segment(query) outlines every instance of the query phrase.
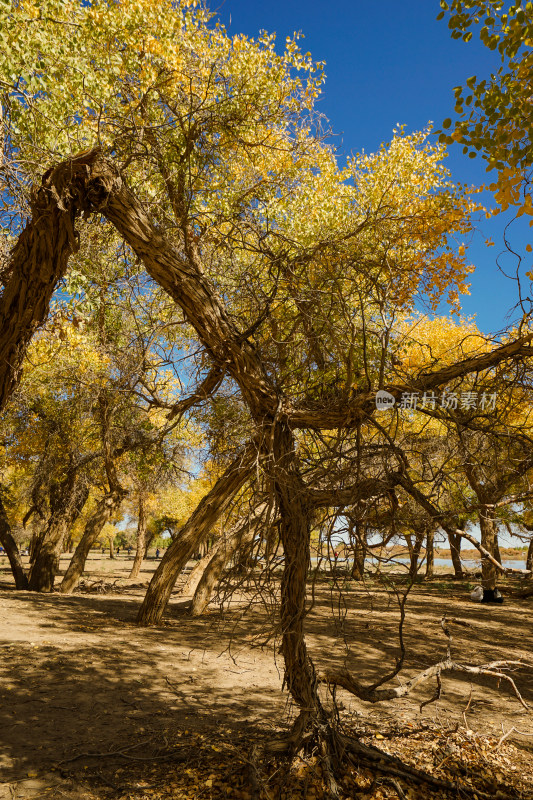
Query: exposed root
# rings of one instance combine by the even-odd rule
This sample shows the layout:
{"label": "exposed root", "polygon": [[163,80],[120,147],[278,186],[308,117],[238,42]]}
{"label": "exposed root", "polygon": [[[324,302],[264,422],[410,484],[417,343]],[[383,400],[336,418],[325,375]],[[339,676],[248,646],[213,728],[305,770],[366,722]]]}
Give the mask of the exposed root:
{"label": "exposed root", "polygon": [[[377,784],[391,787],[400,800],[405,800],[410,795],[408,788],[414,785],[431,792],[437,789],[441,796],[471,798],[482,800],[492,800],[496,797],[507,800],[512,797],[501,790],[496,794],[468,785],[460,771],[451,770],[451,780],[439,777],[414,767],[397,757],[361,740],[357,734],[343,730],[337,721],[312,719],[309,714],[302,713],[296,721],[290,734],[277,740],[268,742],[264,749],[264,755],[278,758],[284,753],[292,767],[285,767],[302,771],[305,766],[320,781],[322,796],[328,800],[339,800],[346,797],[346,779],[348,775],[361,775],[370,773],[373,778],[373,785],[370,789],[370,794]],[[268,780],[264,775],[254,782],[254,800],[265,800],[271,796],[268,792]],[[255,764],[256,775],[261,776],[258,758]]]}

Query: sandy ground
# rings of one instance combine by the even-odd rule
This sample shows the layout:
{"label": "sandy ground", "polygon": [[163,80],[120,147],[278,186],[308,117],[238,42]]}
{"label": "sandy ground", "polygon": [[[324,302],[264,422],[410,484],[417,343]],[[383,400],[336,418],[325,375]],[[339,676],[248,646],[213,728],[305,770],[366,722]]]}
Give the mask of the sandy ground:
{"label": "sandy ground", "polygon": [[[267,638],[269,612],[258,602],[260,584],[242,592],[222,615],[215,603],[203,617],[192,619],[177,586],[163,627],[138,629],[134,618],[156,560],[145,561],[139,581],[131,586],[125,578],[132,562],[122,554],[114,561],[91,554],[88,581],[116,582],[111,593],[79,592],[71,596],[17,592],[12,588],[5,557],[0,566],[0,700],[0,799],[127,797],[120,774],[125,764],[156,761],[163,745],[186,740],[191,748],[199,735],[217,743],[232,733],[247,740],[273,735],[285,726],[292,711],[282,690],[281,657],[276,654],[277,643]],[[502,659],[532,662],[531,598],[520,601],[509,596],[517,581],[501,586],[507,599],[503,607],[469,603],[467,585],[440,578],[414,588],[410,596],[404,634],[407,653],[401,681],[443,658],[447,644],[439,622],[443,613],[465,624],[453,624],[452,656],[457,662],[477,664]],[[442,698],[419,711],[419,704],[433,696],[435,684],[427,684],[405,699],[368,706],[340,690],[343,718],[374,733],[400,725],[462,725],[475,732],[503,737],[515,747],[521,770],[533,773],[533,720],[513,695],[510,686],[487,677],[473,682],[465,675],[444,676]],[[394,594],[373,581],[363,586],[349,582],[340,604],[332,575],[316,583],[315,600],[307,621],[309,648],[318,668],[347,666],[359,679],[371,682],[391,669],[398,654],[398,606]],[[519,666],[512,675],[526,703],[533,704],[533,667]]]}

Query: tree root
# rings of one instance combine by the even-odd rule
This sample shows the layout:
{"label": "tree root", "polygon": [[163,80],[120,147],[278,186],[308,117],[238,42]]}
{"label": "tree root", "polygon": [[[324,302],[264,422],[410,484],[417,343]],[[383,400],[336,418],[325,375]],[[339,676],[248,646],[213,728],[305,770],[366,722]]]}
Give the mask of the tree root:
{"label": "tree root", "polygon": [[[385,752],[377,747],[363,743],[356,735],[344,731],[337,720],[320,720],[306,712],[302,712],[288,735],[266,743],[262,755],[278,758],[284,755],[293,763],[298,759],[305,762],[316,771],[318,766],[324,795],[329,800],[337,800],[348,795],[342,785],[347,775],[354,771],[369,770],[374,778],[374,787],[377,783],[390,785],[401,800],[406,798],[406,785],[426,786],[431,790],[437,790],[446,796],[455,797],[460,793],[461,797],[482,800],[495,800],[495,795],[467,785],[463,781],[440,778],[411,766],[396,756]],[[262,775],[256,749],[254,760],[254,800],[261,800],[270,796],[262,791],[269,781]],[[496,796],[501,800],[511,800],[511,796],[500,791]]]}

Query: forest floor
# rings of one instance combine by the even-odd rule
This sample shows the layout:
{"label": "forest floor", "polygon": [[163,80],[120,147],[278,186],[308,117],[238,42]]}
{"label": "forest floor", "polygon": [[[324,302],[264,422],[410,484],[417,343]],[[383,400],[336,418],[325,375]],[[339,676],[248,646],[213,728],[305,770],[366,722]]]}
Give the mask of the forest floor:
{"label": "forest floor", "polygon": [[[263,760],[254,746],[283,733],[294,714],[282,689],[282,665],[277,642],[268,638],[278,585],[271,591],[259,581],[244,585],[223,613],[215,603],[203,617],[192,618],[177,585],[162,627],[143,629],[135,625],[136,613],[156,560],[145,560],[140,578],[134,584],[125,579],[132,562],[122,554],[113,561],[92,552],[85,585],[72,596],[14,591],[4,555],[0,562],[0,800],[189,800],[322,798],[321,762],[317,754],[287,764]],[[435,693],[435,683],[424,684],[412,696],[369,706],[340,689],[336,696],[343,730],[441,779],[460,783],[454,794],[385,776],[375,782],[369,769],[347,769],[338,791],[341,798],[393,798],[474,797],[472,786],[482,796],[533,800],[533,716],[522,707],[507,684],[488,677],[471,682],[464,674],[444,674],[440,700],[419,707]],[[519,579],[505,580],[501,586],[506,602],[501,606],[471,603],[468,583],[439,576],[412,588],[408,601],[404,637],[407,651],[402,681],[445,657],[447,642],[439,623],[444,613],[462,624],[452,624],[452,658],[461,663],[478,664],[501,659],[526,661],[512,673],[525,702],[533,706],[532,600],[515,597]],[[309,649],[318,669],[347,667],[359,680],[370,683],[393,668],[398,651],[397,579],[346,582],[340,604],[334,575],[322,575],[315,583],[314,602],[306,622]],[[331,707],[331,697],[323,689],[324,703]]]}

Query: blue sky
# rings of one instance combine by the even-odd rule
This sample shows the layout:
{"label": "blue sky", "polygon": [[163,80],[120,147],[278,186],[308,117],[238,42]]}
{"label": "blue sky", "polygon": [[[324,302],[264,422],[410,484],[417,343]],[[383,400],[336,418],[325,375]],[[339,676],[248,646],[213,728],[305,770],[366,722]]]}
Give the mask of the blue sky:
{"label": "blue sky", "polygon": [[[301,42],[302,50],[311,52],[315,60],[325,61],[327,78],[319,108],[329,119],[336,136],[335,142],[340,153],[371,152],[390,139],[397,123],[405,124],[407,131],[422,129],[431,119],[438,128],[445,117],[453,117],[453,87],[463,83],[470,75],[487,76],[499,66],[499,57],[474,38],[468,44],[452,39],[446,21],[435,21],[440,9],[438,0],[382,0],[378,3],[342,0],[331,3],[315,0],[272,0],[268,3],[254,3],[249,0],[227,0],[219,5],[209,4],[231,34],[242,33],[255,37],[261,29],[277,33],[280,49],[287,35],[300,30],[306,38]],[[516,284],[502,276],[496,263],[497,255],[503,251],[503,216],[487,221],[484,217],[479,222],[480,232],[474,236],[468,251],[470,261],[476,265],[470,296],[463,299],[464,314],[475,315],[480,328],[487,332],[499,331],[506,323],[506,314],[516,301]],[[481,184],[491,179],[482,160],[463,157],[460,146],[453,146],[447,164],[457,182]],[[524,251],[527,220],[514,222],[512,241]],[[483,242],[490,236],[496,245],[488,249]],[[503,263],[511,268],[510,257],[504,257]]]}

